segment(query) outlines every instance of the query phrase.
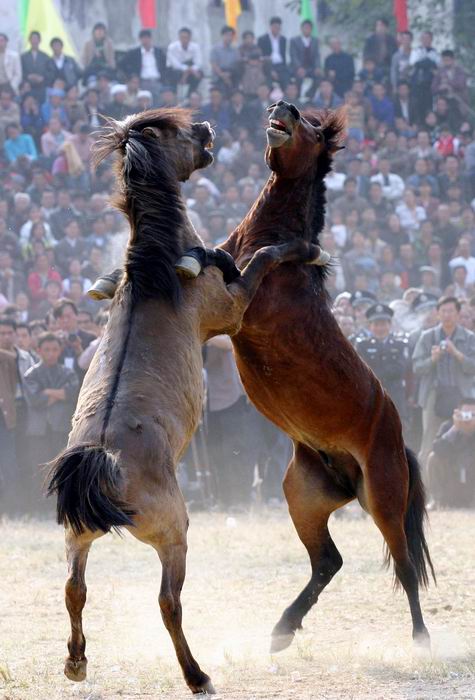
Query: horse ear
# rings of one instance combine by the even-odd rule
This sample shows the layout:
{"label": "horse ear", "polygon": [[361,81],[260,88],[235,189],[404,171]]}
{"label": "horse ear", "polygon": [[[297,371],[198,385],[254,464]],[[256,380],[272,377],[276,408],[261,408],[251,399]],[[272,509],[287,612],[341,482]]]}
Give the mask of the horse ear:
{"label": "horse ear", "polygon": [[154,138],[161,139],[161,132],[158,128],[151,126],[147,127],[146,127],[142,130],[142,134],[145,136]]}
{"label": "horse ear", "polygon": [[277,103],[272,103],[274,104],[269,105],[266,110],[267,112],[271,112],[275,108]]}

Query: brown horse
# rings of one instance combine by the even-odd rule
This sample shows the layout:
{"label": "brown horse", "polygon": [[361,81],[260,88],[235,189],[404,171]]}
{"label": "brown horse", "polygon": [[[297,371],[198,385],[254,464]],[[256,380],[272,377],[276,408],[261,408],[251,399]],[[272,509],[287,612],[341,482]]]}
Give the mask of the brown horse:
{"label": "brown horse", "polygon": [[201,343],[216,334],[237,332],[245,310],[264,275],[282,260],[310,260],[319,256],[319,247],[299,241],[257,252],[243,274],[226,286],[220,269],[209,265],[195,280],[179,279],[174,266],[189,249],[204,248],[186,215],[179,184],[195,170],[212,162],[209,146],[214,135],[208,123],[191,124],[189,112],[158,110],[127,118],[124,122],[113,122],[99,143],[96,159],[100,160],[116,151],[120,192],[116,204],[129,218],[131,230],[125,261],[125,273],[112,305],[108,326],[83,384],[67,449],[52,463],[49,493],[57,492],[57,520],[66,526],[66,545],[69,575],[66,585],[66,604],[72,625],[64,674],[78,682],[86,677],[85,639],[82,627],[82,613],[86,600],[85,567],[92,542],[113,528],[126,527],[137,539],[154,547],[163,565],[159,602],[163,620],[171,637],[187,684],[193,692],[213,692],[212,684],[191,654],[182,629],[180,595],[185,575],[187,513],[174,471],[200,419],[203,395]]}
{"label": "brown horse", "polygon": [[[425,514],[424,491],[416,458],[404,445],[399,417],[394,405],[371,370],[361,360],[341,332],[333,316],[324,286],[325,268],[297,268],[294,264],[282,266],[266,278],[245,315],[240,331],[232,338],[240,374],[247,394],[259,410],[294,440],[294,454],[284,479],[284,490],[293,522],[309,554],[312,572],[310,582],[283,614],[273,631],[272,651],[288,647],[307,612],[342,565],[342,559],[330,535],[327,522],[332,512],[356,498],[372,516],[383,536],[395,565],[395,576],[407,593],[413,622],[413,638],[430,643],[419,604],[418,585],[428,583],[427,565],[433,571],[423,529]],[[273,172],[248,215],[222,246],[242,266],[260,246],[300,240],[316,243],[324,223],[325,195],[324,176],[329,172],[334,154],[339,148],[345,126],[344,112],[302,115],[293,105],[281,101],[270,108],[266,161]]]}

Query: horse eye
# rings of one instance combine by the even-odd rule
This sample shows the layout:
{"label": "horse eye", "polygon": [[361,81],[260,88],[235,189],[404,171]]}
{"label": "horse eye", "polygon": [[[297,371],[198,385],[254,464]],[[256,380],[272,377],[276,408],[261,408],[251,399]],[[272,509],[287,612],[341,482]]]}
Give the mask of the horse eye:
{"label": "horse eye", "polygon": [[300,119],[300,113],[297,108],[293,105],[291,104],[289,108],[290,111],[296,120]]}

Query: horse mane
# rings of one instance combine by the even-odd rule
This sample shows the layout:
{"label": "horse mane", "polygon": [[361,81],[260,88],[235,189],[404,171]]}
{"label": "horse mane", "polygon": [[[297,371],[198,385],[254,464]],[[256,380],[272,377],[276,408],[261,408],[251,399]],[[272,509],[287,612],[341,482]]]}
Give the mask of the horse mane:
{"label": "horse mane", "polygon": [[[347,112],[345,107],[335,110],[307,110],[303,112],[303,117],[314,126],[321,127],[326,148],[319,156],[315,173],[315,182],[313,216],[310,225],[312,233],[311,242],[319,245],[319,236],[325,225],[326,203],[326,187],[324,179],[331,170],[335,153],[342,149],[347,125]],[[322,285],[331,272],[332,262],[322,266],[313,267],[312,273]]]}
{"label": "horse mane", "polygon": [[106,126],[100,134],[93,151],[93,162],[96,167],[105,159],[116,153],[115,168],[119,187],[111,203],[127,216],[131,231],[125,257],[125,284],[129,284],[133,301],[145,298],[162,298],[177,306],[181,297],[181,286],[174,267],[175,262],[184,252],[183,227],[187,219],[178,181],[172,166],[169,150],[153,132],[153,130],[177,132],[190,129],[191,111],[177,108],[152,110],[128,117],[122,121],[108,119]]}
{"label": "horse mane", "polygon": [[[347,115],[345,107],[337,110],[308,110],[303,113],[304,118],[314,126],[321,127],[326,147],[318,157],[317,166],[315,170],[315,193],[313,217],[311,224],[313,243],[318,243],[319,234],[324,229],[326,208],[326,187],[324,179],[331,170],[335,153],[342,149],[347,125]],[[320,271],[325,272],[325,266]]]}

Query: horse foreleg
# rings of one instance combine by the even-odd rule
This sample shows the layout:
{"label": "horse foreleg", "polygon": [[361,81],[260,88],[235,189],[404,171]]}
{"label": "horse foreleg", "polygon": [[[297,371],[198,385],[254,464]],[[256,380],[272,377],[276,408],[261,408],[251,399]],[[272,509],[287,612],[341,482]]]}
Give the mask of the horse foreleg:
{"label": "horse foreleg", "polygon": [[266,275],[281,264],[287,262],[314,264],[322,264],[318,262],[328,255],[317,245],[301,240],[296,240],[283,244],[266,246],[256,251],[238,279],[229,285],[228,290],[234,287],[245,291],[249,304],[263,279]]}
{"label": "horse foreleg", "polygon": [[75,535],[69,528],[66,532],[66,552],[69,574],[65,588],[65,600],[71,623],[71,632],[68,642],[69,655],[66,659],[64,673],[72,681],[84,681],[87,674],[87,659],[85,655],[86,642],[82,627],[82,612],[85,605],[87,590],[85,580],[85,571],[88,554],[95,535],[87,532],[79,536]]}
{"label": "horse foreleg", "polygon": [[290,463],[284,479],[284,491],[292,520],[299,536],[309,555],[312,569],[311,577],[307,585],[282,615],[272,633],[271,652],[278,652],[289,646],[293,640],[296,630],[301,628],[303,618],[317,601],[321,592],[341,567],[343,561],[329,533],[327,525],[330,514],[339,507],[352,500],[351,496],[333,482],[319,454],[298,443],[295,448],[295,454]]}

